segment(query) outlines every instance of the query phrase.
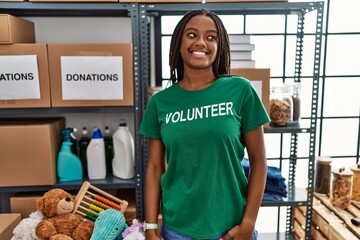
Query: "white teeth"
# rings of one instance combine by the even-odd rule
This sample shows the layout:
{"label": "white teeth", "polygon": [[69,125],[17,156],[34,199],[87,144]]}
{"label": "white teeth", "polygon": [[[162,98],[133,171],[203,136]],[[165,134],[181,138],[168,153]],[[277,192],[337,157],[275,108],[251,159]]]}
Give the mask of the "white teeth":
{"label": "white teeth", "polygon": [[205,55],[205,52],[202,52],[194,51],[193,54],[198,55]]}

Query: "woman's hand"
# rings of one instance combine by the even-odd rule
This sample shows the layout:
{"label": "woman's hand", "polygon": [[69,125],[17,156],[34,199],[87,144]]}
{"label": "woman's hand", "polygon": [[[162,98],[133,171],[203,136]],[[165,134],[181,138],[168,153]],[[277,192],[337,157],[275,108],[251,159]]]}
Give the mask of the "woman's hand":
{"label": "woman's hand", "polygon": [[229,239],[238,240],[253,240],[253,237],[254,227],[252,227],[248,225],[242,223],[242,224],[236,226],[229,230],[224,236],[219,239],[222,240],[231,240]]}
{"label": "woman's hand", "polygon": [[151,230],[147,230],[145,236],[146,234],[145,239],[148,240],[162,240],[162,238],[158,235],[157,231]]}

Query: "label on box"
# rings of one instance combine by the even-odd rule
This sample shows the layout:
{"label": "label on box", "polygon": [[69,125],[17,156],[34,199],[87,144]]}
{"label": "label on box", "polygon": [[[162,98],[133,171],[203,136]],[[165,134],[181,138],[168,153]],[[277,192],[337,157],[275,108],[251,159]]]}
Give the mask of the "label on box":
{"label": "label on box", "polygon": [[37,57],[36,55],[11,55],[7,56],[0,56],[0,99],[2,100],[35,99],[40,99],[40,86],[38,70]]}
{"label": "label on box", "polygon": [[123,100],[123,58],[120,56],[61,56],[62,93],[63,100]]}

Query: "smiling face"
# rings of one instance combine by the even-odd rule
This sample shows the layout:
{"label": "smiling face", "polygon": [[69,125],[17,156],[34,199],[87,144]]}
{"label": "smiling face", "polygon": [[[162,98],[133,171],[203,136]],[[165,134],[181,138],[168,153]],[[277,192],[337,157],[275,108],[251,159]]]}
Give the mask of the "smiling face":
{"label": "smiling face", "polygon": [[184,65],[184,69],[205,70],[212,71],[212,65],[215,60],[218,48],[218,32],[215,24],[213,20],[209,17],[202,15],[196,15],[189,20],[185,27],[184,31],[182,35],[182,41],[180,51],[183,61]]}

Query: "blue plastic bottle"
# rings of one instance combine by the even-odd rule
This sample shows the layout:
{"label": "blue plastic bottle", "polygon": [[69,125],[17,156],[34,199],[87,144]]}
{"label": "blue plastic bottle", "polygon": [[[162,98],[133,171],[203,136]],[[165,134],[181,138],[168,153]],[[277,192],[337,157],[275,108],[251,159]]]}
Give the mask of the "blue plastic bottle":
{"label": "blue plastic bottle", "polygon": [[73,128],[67,128],[62,130],[60,134],[62,135],[64,139],[59,154],[58,152],[57,169],[57,173],[60,182],[67,181],[81,180],[83,177],[83,171],[81,162],[78,156],[74,154],[71,150],[71,147],[73,143],[71,141],[71,135],[74,130]]}

